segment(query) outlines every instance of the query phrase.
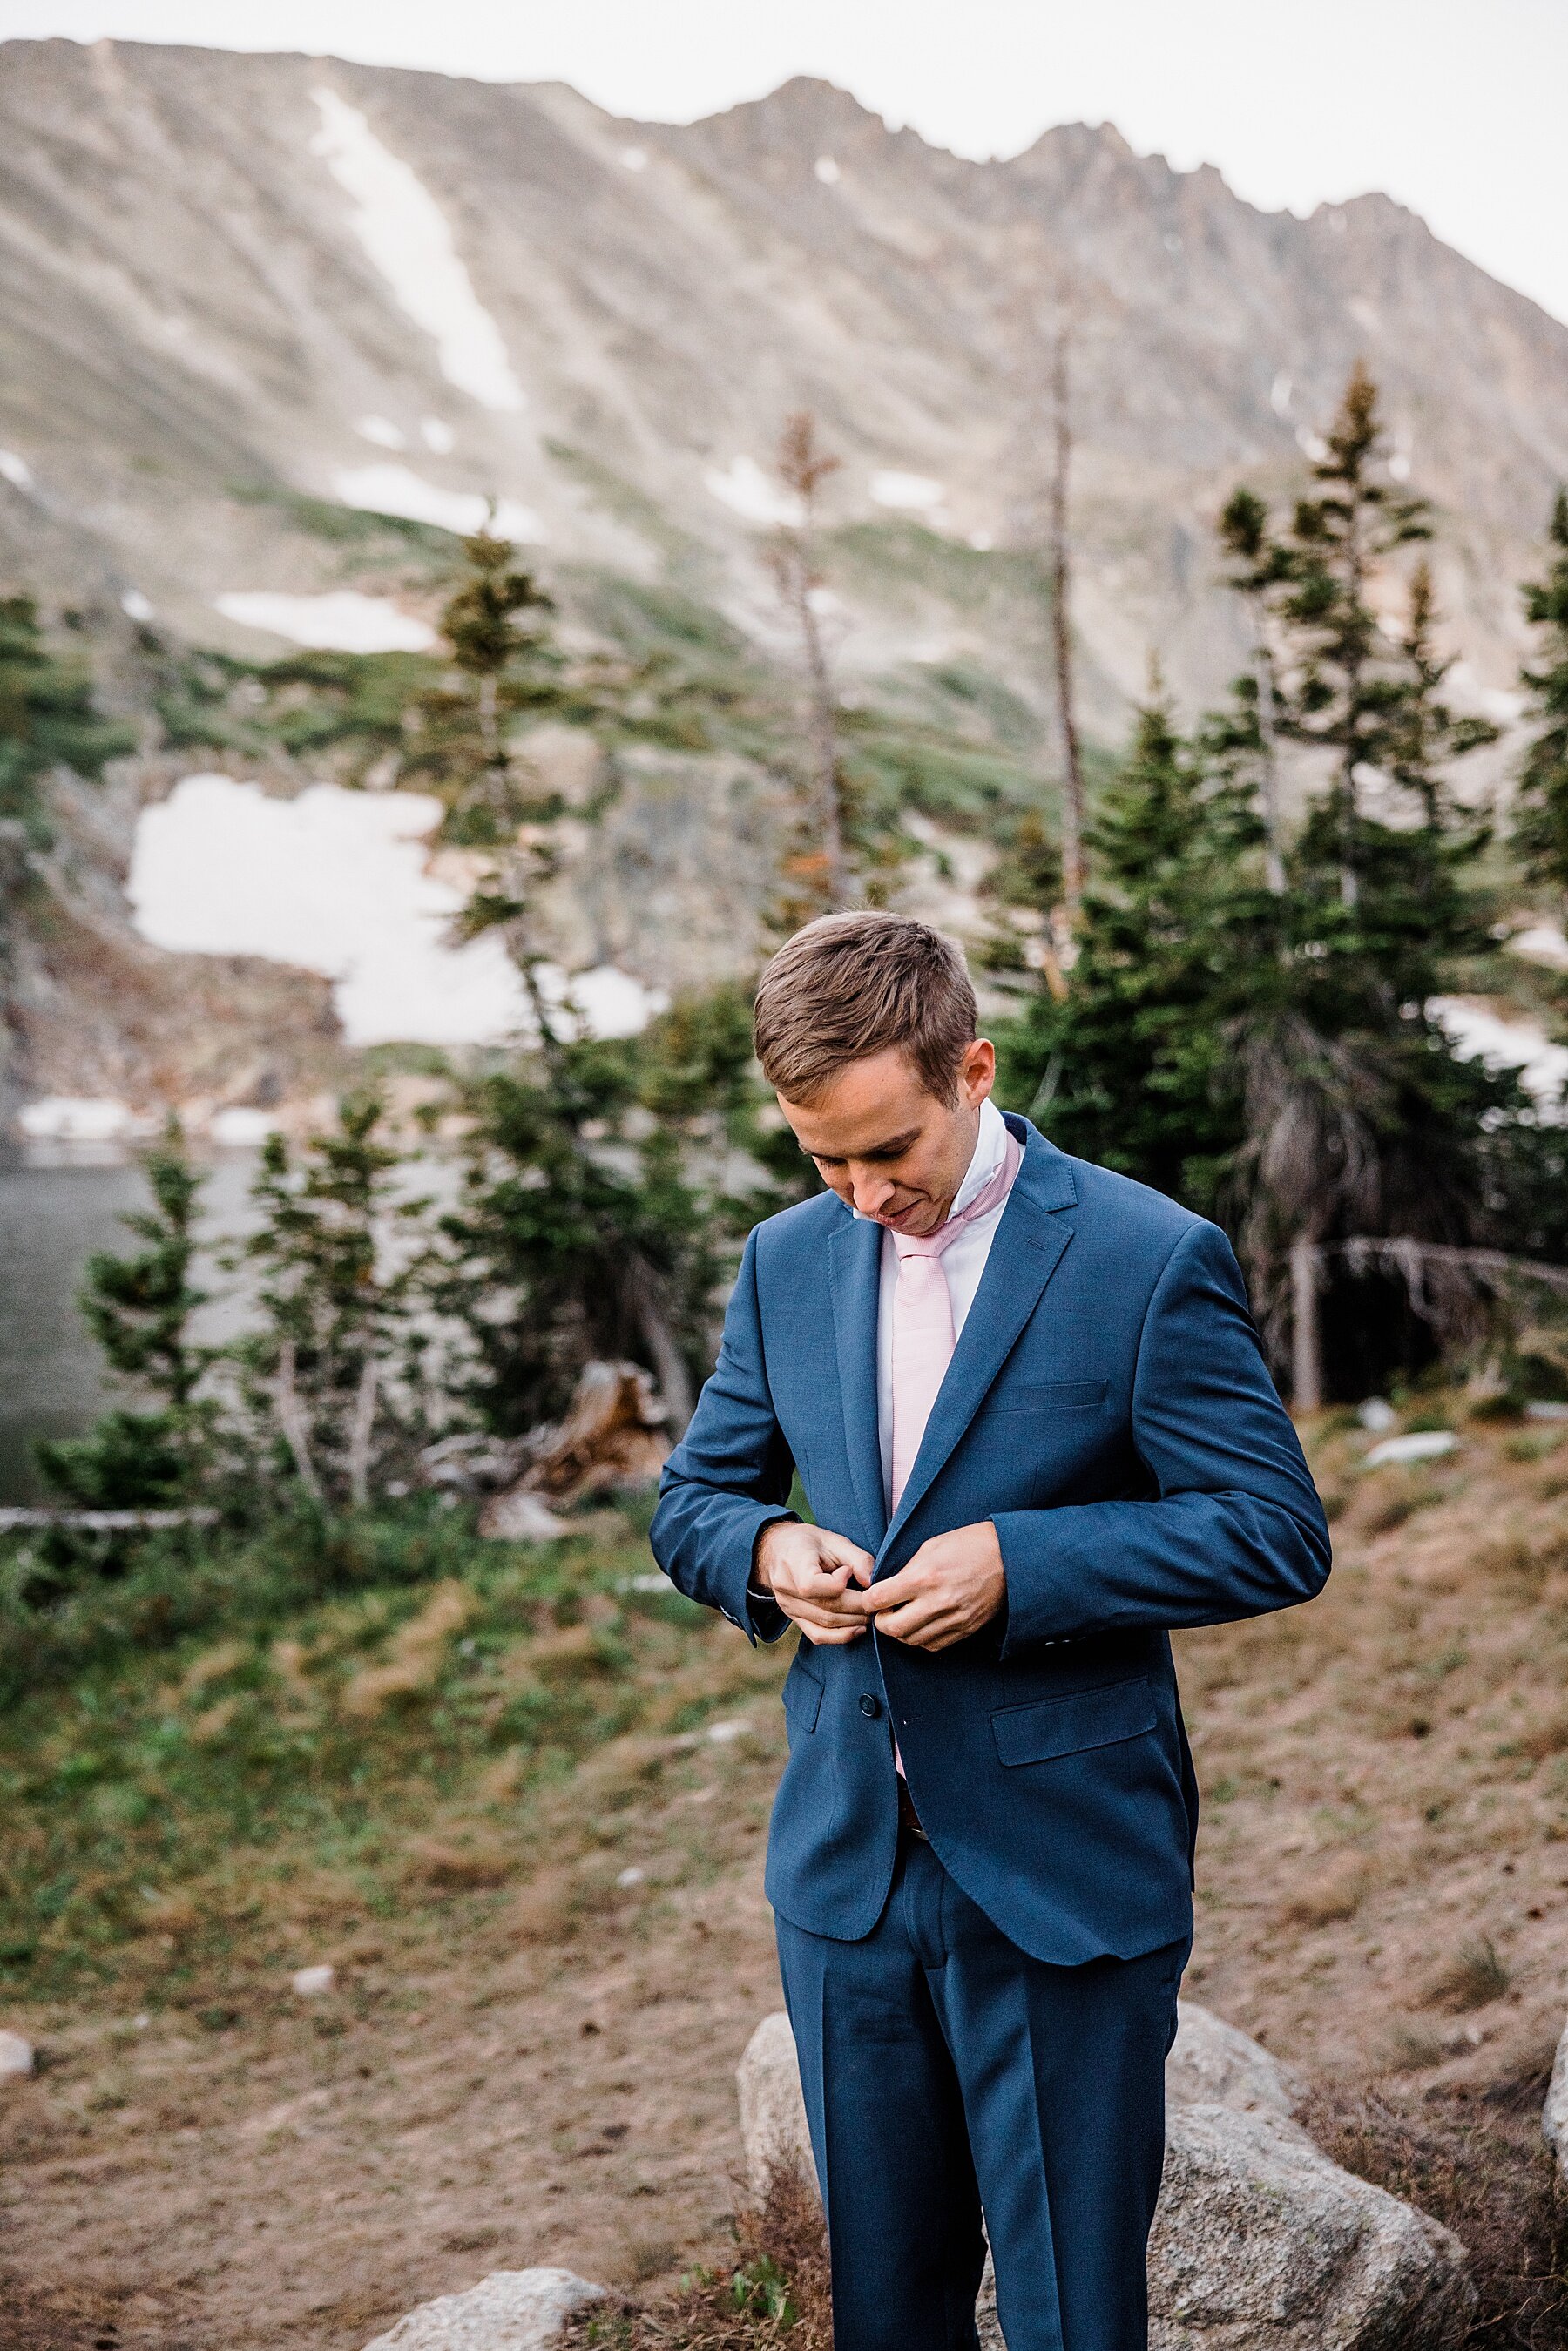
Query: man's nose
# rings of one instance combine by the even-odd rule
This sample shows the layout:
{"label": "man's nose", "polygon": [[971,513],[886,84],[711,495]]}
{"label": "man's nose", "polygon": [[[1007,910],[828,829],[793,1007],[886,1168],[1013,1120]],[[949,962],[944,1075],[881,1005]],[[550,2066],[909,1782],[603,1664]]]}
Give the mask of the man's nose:
{"label": "man's nose", "polygon": [[896,1186],[885,1175],[869,1169],[858,1171],[852,1167],[850,1173],[853,1205],[862,1216],[875,1217],[884,1210],[895,1194]]}

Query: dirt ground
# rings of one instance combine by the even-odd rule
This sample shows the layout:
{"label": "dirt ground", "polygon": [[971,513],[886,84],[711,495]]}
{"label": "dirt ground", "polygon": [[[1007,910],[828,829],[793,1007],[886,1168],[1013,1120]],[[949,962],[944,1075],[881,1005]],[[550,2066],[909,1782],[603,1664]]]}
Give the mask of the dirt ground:
{"label": "dirt ground", "polygon": [[[0,2325],[5,2351],[355,2350],[402,2309],[499,2268],[560,2262],[602,2282],[645,2280],[725,2248],[738,2155],[733,2068],[754,2022],[779,2001],[760,1863],[768,1801],[782,1753],[775,1657],[759,1667],[746,1733],[702,1746],[618,1817],[612,1855],[580,1832],[596,1802],[591,1763],[560,1792],[563,1860],[498,1893],[455,1893],[333,1949],[338,1986],[315,2001],[261,1974],[213,2011],[137,2018],[61,2007],[5,2019],[36,2037],[47,2061],[37,2079],[0,2091],[0,2260],[17,2279]],[[1542,2081],[1568,1999],[1568,1437],[1468,1425],[1453,1455],[1424,1470],[1360,1471],[1367,1439],[1328,1423],[1312,1450],[1334,1510],[1338,1567],[1327,1595],[1308,1611],[1182,1639],[1183,1684],[1206,1797],[1197,1938],[1187,1991],[1316,2074],[1382,2082],[1394,2093]]]}

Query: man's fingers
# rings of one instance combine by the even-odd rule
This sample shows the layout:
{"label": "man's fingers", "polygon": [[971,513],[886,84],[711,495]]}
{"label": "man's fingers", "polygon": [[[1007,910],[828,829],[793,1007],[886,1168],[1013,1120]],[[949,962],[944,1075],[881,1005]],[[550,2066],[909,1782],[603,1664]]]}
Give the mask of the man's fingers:
{"label": "man's fingers", "polygon": [[862,1624],[831,1626],[817,1625],[803,1620],[799,1620],[802,1637],[815,1646],[843,1646],[864,1638],[865,1629]]}
{"label": "man's fingers", "polygon": [[874,1567],[873,1556],[844,1537],[828,1532],[821,1536],[823,1559],[831,1562],[834,1569],[843,1571],[862,1587],[870,1583]]}
{"label": "man's fingers", "polygon": [[943,1614],[930,1614],[911,1606],[879,1619],[878,1629],[882,1635],[896,1640],[906,1646],[934,1649],[945,1647],[964,1635],[964,1625]]}
{"label": "man's fingers", "polygon": [[846,1596],[848,1604],[841,1604],[831,1594],[776,1592],[773,1596],[785,1614],[799,1621],[818,1623],[837,1627],[852,1623],[856,1629],[863,1629],[864,1616],[858,1604],[861,1596],[858,1593]]}
{"label": "man's fingers", "polygon": [[864,1614],[864,1597],[858,1588],[850,1589],[836,1580],[815,1577],[802,1577],[775,1584],[773,1595],[781,1606],[794,1602],[842,1617],[853,1616],[858,1622]]}
{"label": "man's fingers", "polygon": [[867,1614],[879,1614],[912,1604],[926,1588],[925,1577],[916,1573],[913,1567],[906,1568],[869,1587],[860,1604]]}

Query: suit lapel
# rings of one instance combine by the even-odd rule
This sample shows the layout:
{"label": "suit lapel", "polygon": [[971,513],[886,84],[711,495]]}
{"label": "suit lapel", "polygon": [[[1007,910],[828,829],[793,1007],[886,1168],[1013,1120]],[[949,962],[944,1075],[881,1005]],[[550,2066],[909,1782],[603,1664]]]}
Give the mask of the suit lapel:
{"label": "suit lapel", "polygon": [[879,1549],[884,1553],[963,1437],[979,1405],[1034,1311],[1072,1236],[1072,1219],[1057,1212],[1074,1206],[1076,1196],[1070,1162],[1026,1122],[1009,1116],[1009,1128],[1025,1143],[1026,1155],[993,1239],[977,1290],[939,1391],[898,1509]]}
{"label": "suit lapel", "polygon": [[838,1372],[847,1452],[854,1489],[863,1515],[869,1550],[878,1548],[886,1524],[879,1431],[877,1353],[882,1228],[846,1214],[831,1240],[828,1252]]}

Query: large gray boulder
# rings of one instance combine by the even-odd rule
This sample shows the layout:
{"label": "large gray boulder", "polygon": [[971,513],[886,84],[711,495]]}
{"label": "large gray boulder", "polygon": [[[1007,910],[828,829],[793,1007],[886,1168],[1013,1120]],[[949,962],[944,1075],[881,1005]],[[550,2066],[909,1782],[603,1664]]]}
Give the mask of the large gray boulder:
{"label": "large gray boulder", "polygon": [[737,2066],[737,2080],[743,2146],[747,2179],[753,2196],[762,2199],[771,2171],[795,2165],[814,2180],[813,2161],[794,2042],[788,2014],[779,2011],[764,2018],[755,2030]]}
{"label": "large gray boulder", "polygon": [[1337,2166],[1292,2122],[1265,2111],[1240,2111],[1217,2105],[1188,2105],[1169,2109],[1165,2176],[1150,2243],[1151,2351],[1442,2351],[1461,2342],[1474,2302],[1460,2243],[1427,2215]]}
{"label": "large gray boulder", "polygon": [[[1166,2168],[1150,2246],[1151,2351],[1447,2351],[1460,2341],[1474,2301],[1461,2245],[1427,2216],[1334,2165],[1291,2118],[1304,2088],[1299,2077],[1254,2042],[1195,2003],[1184,2001],[1167,2071]],[[812,2164],[789,2019],[780,2012],[762,2020],[747,2048],[737,2074],[747,2175],[758,2190],[779,2160]],[[977,2315],[985,2351],[1003,2351],[988,2263]]]}
{"label": "large gray boulder", "polygon": [[604,2290],[559,2267],[537,2267],[493,2273],[473,2288],[418,2305],[365,2347],[365,2351],[551,2351],[568,2317],[585,2304],[603,2298]]}
{"label": "large gray boulder", "polygon": [[1192,2001],[1178,2001],[1178,2031],[1166,2064],[1166,2105],[1214,2105],[1238,2111],[1261,2111],[1291,2119],[1304,2101],[1307,2087],[1301,2076],[1242,2032]]}

